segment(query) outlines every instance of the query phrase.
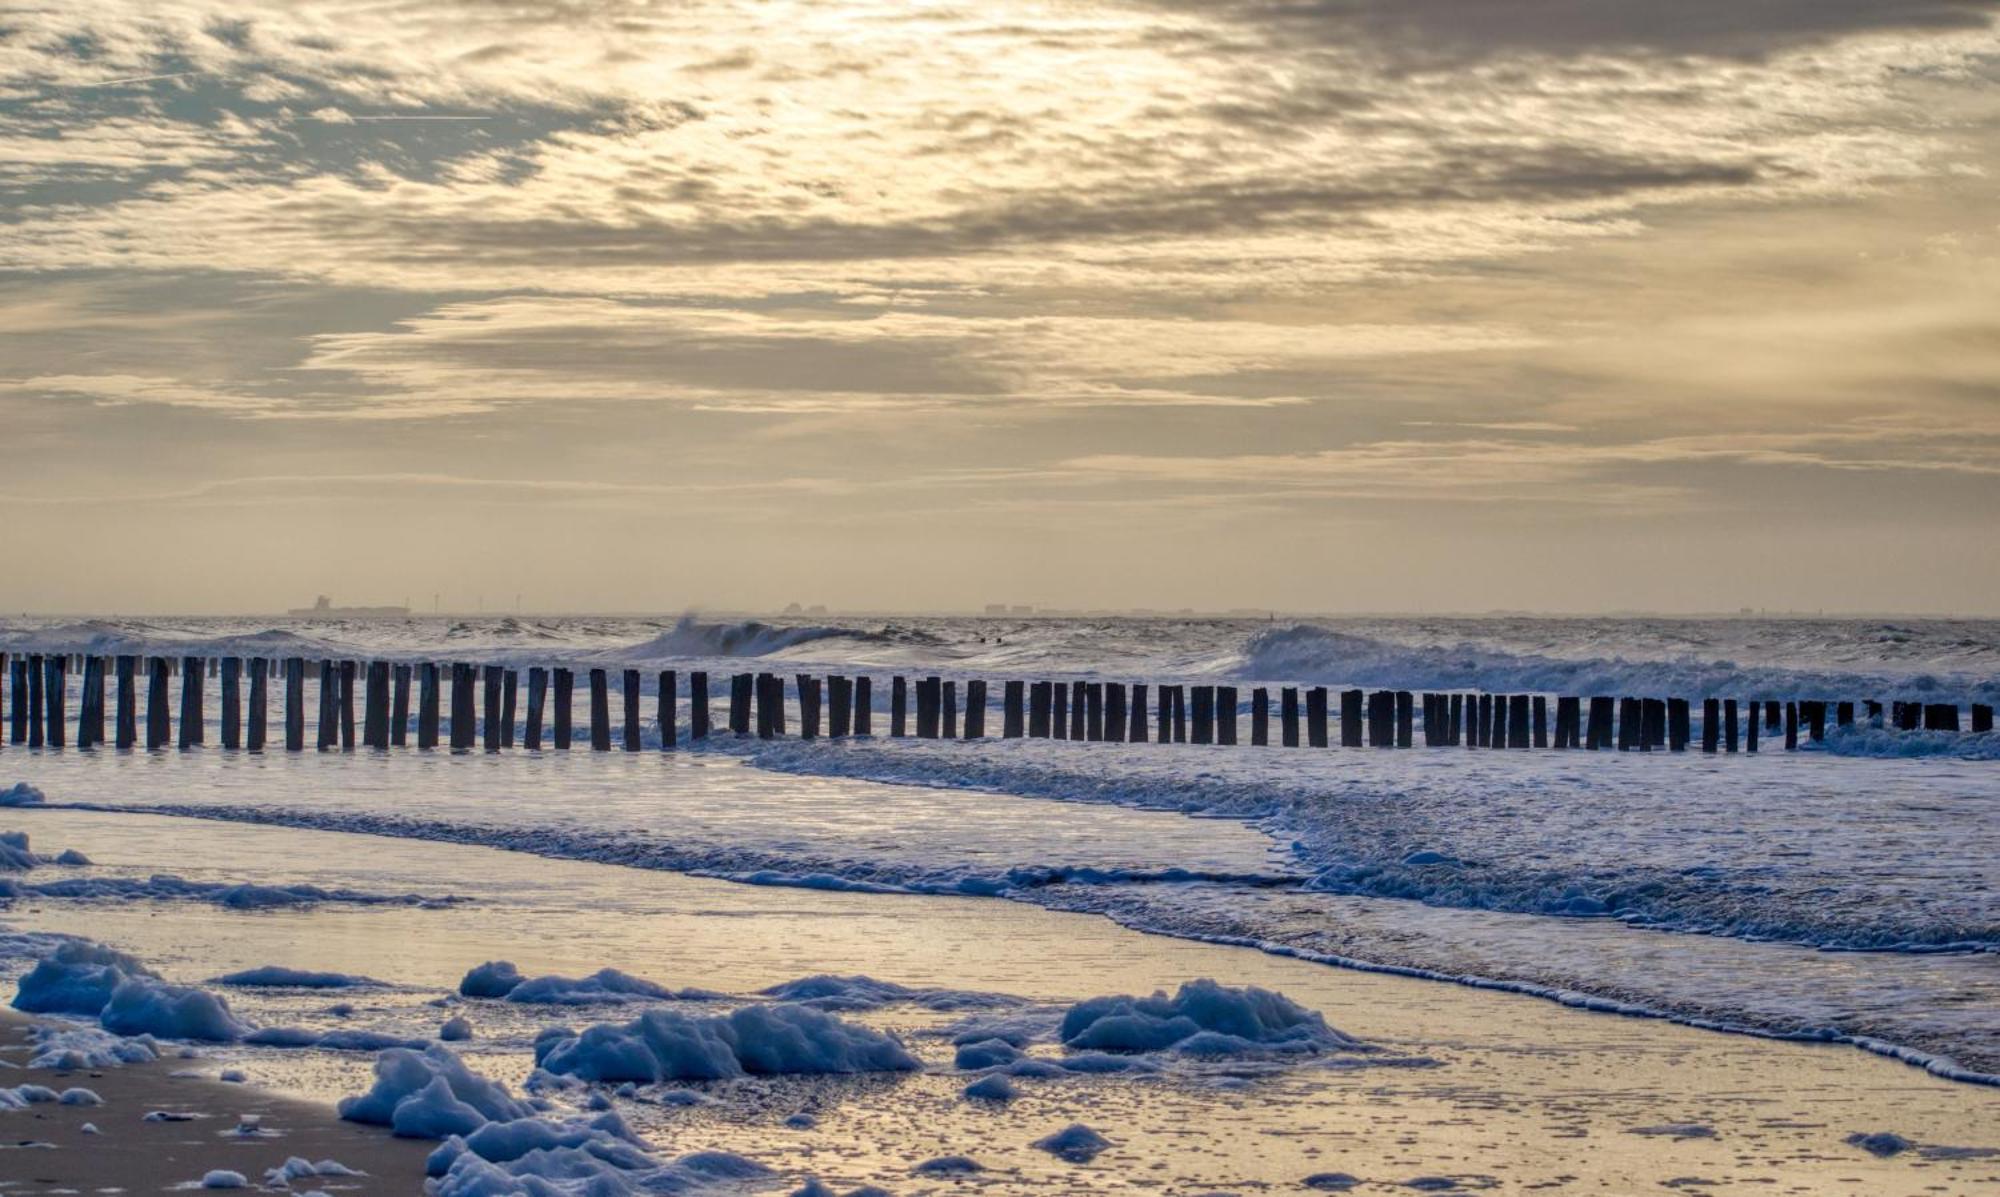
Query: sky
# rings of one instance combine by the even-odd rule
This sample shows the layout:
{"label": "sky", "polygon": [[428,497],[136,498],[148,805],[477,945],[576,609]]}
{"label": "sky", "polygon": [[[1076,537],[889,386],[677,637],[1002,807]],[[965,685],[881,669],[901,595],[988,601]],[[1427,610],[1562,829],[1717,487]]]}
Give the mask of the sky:
{"label": "sky", "polygon": [[250,613],[334,599],[462,610],[967,609],[998,601],[1052,606],[1415,612],[1788,609],[2000,614],[2000,0],[1164,0],[970,4],[817,0],[237,0],[96,0],[0,10],[0,611]]}

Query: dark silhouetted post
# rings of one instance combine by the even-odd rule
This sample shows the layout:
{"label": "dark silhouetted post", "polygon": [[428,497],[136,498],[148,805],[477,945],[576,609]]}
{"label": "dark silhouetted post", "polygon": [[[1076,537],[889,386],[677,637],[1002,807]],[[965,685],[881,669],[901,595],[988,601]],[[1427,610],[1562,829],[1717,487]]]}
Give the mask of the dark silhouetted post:
{"label": "dark silhouetted post", "polygon": [[502,745],[501,716],[502,667],[495,665],[485,665],[481,672],[482,718],[482,741],[485,751],[497,752]]}
{"label": "dark silhouetted post", "polygon": [[1558,696],[1555,748],[1573,751],[1581,746],[1581,702],[1577,696]]}
{"label": "dark silhouetted post", "polygon": [[63,748],[66,742],[65,715],[66,683],[68,664],[67,654],[57,654],[46,657],[42,674],[45,693],[43,702],[45,744],[53,748]]}
{"label": "dark silhouetted post", "polygon": [[1528,695],[1511,695],[1508,701],[1507,746],[1511,749],[1527,749],[1531,747],[1530,702]]}
{"label": "dark silhouetted post", "polygon": [[1340,711],[1341,743],[1343,747],[1358,748],[1364,745],[1363,723],[1364,693],[1361,689],[1342,690],[1340,697]]}
{"label": "dark silhouetted post", "polygon": [[1397,747],[1405,749],[1413,747],[1414,695],[1408,691],[1397,691],[1394,696],[1395,708],[1395,738]]}
{"label": "dark silhouetted post", "polygon": [[1103,688],[1101,683],[1086,683],[1083,688],[1085,719],[1085,740],[1093,742],[1103,741],[1104,737],[1103,716]]}
{"label": "dark silhouetted post", "polygon": [[1281,691],[1280,701],[1281,741],[1282,747],[1295,748],[1299,746],[1299,693],[1297,687],[1283,687]]}
{"label": "dark silhouetted post", "polygon": [[1799,743],[1799,713],[1796,701],[1787,701],[1784,705],[1785,735],[1785,751],[1796,751]]}
{"label": "dark silhouetted post", "polygon": [[[384,751],[388,746],[388,699],[389,669],[388,662],[372,661],[368,664],[365,685],[365,695],[363,729],[365,746]],[[227,685],[225,673],[225,692]]]}
{"label": "dark silhouetted post", "polygon": [[1853,726],[1855,719],[1855,704],[1851,701],[1841,701],[1836,704],[1836,722],[1838,726],[1845,727]]}
{"label": "dark silhouetted post", "polygon": [[1973,704],[1971,708],[1970,726],[1972,733],[1986,733],[1993,731],[1993,707],[1988,704]]}
{"label": "dark silhouetted post", "polygon": [[533,666],[529,668],[528,695],[524,733],[524,747],[531,752],[541,750],[549,682],[547,667]]}
{"label": "dark silhouetted post", "polygon": [[936,738],[938,734],[942,689],[941,679],[935,677],[919,678],[916,684],[916,733],[918,738]]}
{"label": "dark silhouetted post", "polygon": [[1547,748],[1547,711],[1546,696],[1537,695],[1532,698],[1532,724],[1533,748],[1542,749]]}
{"label": "dark silhouetted post", "polygon": [[150,750],[164,749],[170,742],[169,684],[170,668],[167,660],[158,657],[151,659],[148,694],[146,747]]}
{"label": "dark silhouetted post", "polygon": [[1780,705],[1778,700],[1765,700],[1765,730],[1770,731],[1777,731],[1780,726]]}
{"label": "dark silhouetted post", "polygon": [[500,740],[502,749],[512,749],[515,745],[515,730],[519,681],[517,670],[510,667],[503,669],[501,680]]}
{"label": "dark silhouetted post", "polygon": [[1251,725],[1251,745],[1262,747],[1269,745],[1269,714],[1270,698],[1268,689],[1264,687],[1255,687],[1252,692]]}
{"label": "dark silhouetted post", "polygon": [[621,685],[623,708],[622,748],[628,752],[638,752],[642,746],[641,721],[641,675],[638,669],[626,669],[622,671]]}
{"label": "dark silhouetted post", "polygon": [[1134,743],[1147,743],[1150,724],[1148,710],[1148,686],[1143,683],[1135,683],[1130,688],[1129,717],[1127,740]]}
{"label": "dark silhouetted post", "polygon": [[180,722],[178,732],[178,747],[184,750],[201,745],[203,741],[203,672],[201,659],[192,656],[183,658],[181,676]]}
{"label": "dark silhouetted post", "polygon": [[305,663],[302,658],[294,657],[285,659],[285,749],[289,752],[303,751],[305,727],[304,696]]}
{"label": "dark silhouetted post", "polygon": [[974,679],[966,683],[966,704],[963,734],[965,739],[979,739],[985,736],[985,717],[987,702],[986,681]]}
{"label": "dark silhouetted post", "polygon": [[1720,701],[1714,698],[1705,698],[1703,710],[1703,730],[1702,751],[1706,754],[1714,754],[1718,751],[1720,738]]}
{"label": "dark silhouetted post", "polygon": [[1961,729],[1958,708],[1955,703],[1940,703],[1938,704],[1926,704],[1924,708],[1924,725],[1926,730],[1957,732]]}
{"label": "dark silhouetted post", "polygon": [[1028,737],[1033,738],[1051,738],[1052,685],[1046,681],[1035,681],[1028,686],[1029,707],[1028,716]]}
{"label": "dark silhouetted post", "polygon": [[901,738],[907,736],[908,694],[907,678],[899,675],[892,678],[891,697],[891,738]]}
{"label": "dark silhouetted post", "polygon": [[453,751],[470,750],[474,745],[477,720],[475,713],[473,691],[474,679],[474,666],[454,662],[451,666],[450,746]]}
{"label": "dark silhouetted post", "polygon": [[1087,740],[1087,684],[1080,680],[1072,683],[1070,689],[1070,739],[1078,741]]}
{"label": "dark silhouetted post", "polygon": [[251,658],[245,747],[247,751],[261,753],[266,747],[268,728],[268,694],[271,660],[261,657]]}
{"label": "dark silhouetted post", "polygon": [[418,748],[426,750],[435,749],[439,741],[440,726],[441,693],[439,666],[434,662],[427,661],[420,664],[418,671],[419,687]]}
{"label": "dark silhouetted post", "polygon": [[657,720],[660,731],[662,750],[675,749],[678,743],[677,720],[677,675],[675,671],[660,671],[657,676]]}
{"label": "dark silhouetted post", "polygon": [[729,722],[731,733],[740,738],[751,734],[751,717],[753,676],[746,673],[732,675]]}
{"label": "dark silhouetted post", "polygon": [[119,655],[116,660],[117,689],[115,725],[115,744],[118,749],[130,749],[137,743],[136,698],[136,659],[130,655]]}
{"label": "dark silhouetted post", "polygon": [[853,732],[857,736],[872,736],[872,679],[865,675],[855,679],[854,720]]}
{"label": "dark silhouetted post", "polygon": [[391,673],[392,678],[391,707],[389,726],[390,746],[397,748],[407,746],[411,704],[412,666],[408,663],[397,663],[392,666]]}
{"label": "dark silhouetted post", "polygon": [[44,746],[45,722],[44,700],[46,665],[43,655],[31,654],[28,659],[26,686],[29,696],[28,743],[31,748]]}
{"label": "dark silhouetted post", "polygon": [[838,739],[850,735],[852,710],[852,683],[849,678],[832,674],[827,680],[829,703],[830,735]]}
{"label": "dark silhouetted post", "polygon": [[357,666],[355,661],[341,661],[339,665],[339,705],[341,744],[343,750],[352,750],[355,744],[355,699]]}
{"label": "dark silhouetted post", "polygon": [[1003,694],[1003,738],[1022,738],[1026,730],[1025,709],[1025,684],[1020,680],[1011,680],[1004,683]]}
{"label": "dark silhouetted post", "polygon": [[1801,703],[1801,715],[1806,724],[1808,734],[1812,742],[1824,742],[1826,733],[1826,703],[1818,700]]}
{"label": "dark silhouetted post", "polygon": [[610,751],[611,737],[608,692],[608,672],[602,668],[592,668],[589,673],[590,733],[592,751]]}
{"label": "dark silhouetted post", "polygon": [[1747,753],[1758,753],[1759,729],[1759,706],[1756,700],[1749,700],[1746,712],[1746,732],[1745,749]]}
{"label": "dark silhouetted post", "polygon": [[1739,738],[1738,734],[1739,718],[1738,699],[1728,699],[1723,702],[1724,712],[1724,735],[1726,751],[1731,754],[1737,753],[1739,746]]}
{"label": "dark silhouetted post", "polygon": [[800,715],[800,739],[811,740],[819,738],[821,709],[820,679],[810,674],[798,674],[795,678],[799,696]]}
{"label": "dark silhouetted post", "polygon": [[1069,688],[1060,682],[1051,683],[1051,727],[1053,738],[1061,740],[1069,738]]}
{"label": "dark silhouetted post", "polygon": [[1216,741],[1219,745],[1232,746],[1237,745],[1238,690],[1231,686],[1221,686],[1216,689],[1215,703],[1216,715]]}
{"label": "dark silhouetted post", "polygon": [[709,674],[705,671],[695,671],[690,674],[690,739],[703,740],[709,736],[711,728],[711,718],[708,693]]}
{"label": "dark silhouetted post", "polygon": [[1594,750],[1606,750],[1612,748],[1614,725],[1614,699],[1608,696],[1592,696],[1590,700],[1587,748]]}
{"label": "dark silhouetted post", "polygon": [[1197,744],[1213,744],[1214,704],[1214,687],[1206,685],[1197,685],[1192,688],[1192,714],[1193,720],[1192,741]]}
{"label": "dark silhouetted post", "polygon": [[1326,687],[1316,685],[1305,692],[1306,718],[1306,735],[1308,747],[1323,748],[1329,746],[1329,693]]}
{"label": "dark silhouetted post", "polygon": [[[28,690],[28,673],[26,661],[17,656],[7,662],[8,669],[10,708],[10,742],[18,745],[26,743],[28,736],[29,713]],[[0,659],[5,659],[6,654],[0,652]]]}
{"label": "dark silhouetted post", "polygon": [[958,739],[958,701],[956,681],[934,680],[934,688],[939,716],[939,734],[946,739]]}
{"label": "dark silhouetted post", "polygon": [[80,750],[100,747],[104,739],[104,659],[95,655],[88,655],[83,658],[77,741]]}
{"label": "dark silhouetted post", "polygon": [[1173,731],[1174,743],[1187,743],[1188,727],[1186,696],[1186,686],[1177,684],[1171,687],[1173,710]]}

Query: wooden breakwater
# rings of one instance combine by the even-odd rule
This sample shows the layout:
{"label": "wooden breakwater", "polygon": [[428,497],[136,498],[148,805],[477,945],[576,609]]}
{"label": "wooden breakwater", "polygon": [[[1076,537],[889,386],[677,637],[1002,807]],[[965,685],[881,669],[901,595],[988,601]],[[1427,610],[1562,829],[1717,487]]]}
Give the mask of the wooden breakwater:
{"label": "wooden breakwater", "polygon": [[[1963,728],[1957,704],[1902,701],[1704,697],[1697,745],[1693,703],[1687,698],[1393,691],[1287,686],[1270,687],[1012,679],[999,687],[999,736],[1091,742],[1238,745],[1264,747],[1275,746],[1364,748],[1406,749],[1423,747],[1749,753],[1781,738],[1786,751],[1826,738],[1828,728],[1861,725],[1907,731],[1988,733],[1993,729],[1993,707],[1972,703]],[[0,653],[0,709],[7,711],[6,743],[43,748],[75,748],[192,749],[206,746],[208,680],[217,681],[217,734],[223,750],[301,752],[307,747],[307,681],[314,683],[311,746],[320,751],[350,751],[364,749],[416,748],[570,750],[576,741],[576,668],[528,666],[523,702],[520,669],[508,665],[223,656],[146,657]],[[725,729],[736,737],[834,739],[875,735],[875,678],[746,672],[728,676]],[[640,751],[651,727],[656,748],[672,750],[684,742],[679,717],[683,678],[673,669],[653,672],[654,716],[644,710],[646,674],[635,668],[616,669],[617,719],[613,719],[613,669],[587,666],[581,673],[589,749]],[[886,734],[930,739],[984,739],[993,701],[986,679],[889,677]],[[715,732],[707,671],[686,673],[686,742],[704,741]],[[268,718],[275,702],[281,718],[275,739]]]}

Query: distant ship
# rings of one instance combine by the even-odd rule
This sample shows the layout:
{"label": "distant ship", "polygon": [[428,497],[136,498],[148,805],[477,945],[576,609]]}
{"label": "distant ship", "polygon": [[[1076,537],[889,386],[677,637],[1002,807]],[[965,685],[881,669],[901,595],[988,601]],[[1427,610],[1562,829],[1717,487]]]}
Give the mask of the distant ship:
{"label": "distant ship", "polygon": [[328,596],[319,595],[313,607],[288,609],[287,614],[291,616],[332,617],[407,617],[410,613],[408,606],[366,606],[360,607],[334,606]]}

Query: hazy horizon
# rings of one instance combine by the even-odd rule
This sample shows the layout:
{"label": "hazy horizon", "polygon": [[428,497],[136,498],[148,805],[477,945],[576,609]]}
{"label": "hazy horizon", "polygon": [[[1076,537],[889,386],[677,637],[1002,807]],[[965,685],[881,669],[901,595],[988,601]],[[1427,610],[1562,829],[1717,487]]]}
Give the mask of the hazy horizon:
{"label": "hazy horizon", "polygon": [[113,1],[14,12],[0,41],[0,546],[4,611],[260,612],[311,603],[512,604],[550,610],[976,609],[1000,601],[1075,608],[1957,613],[1996,610],[2000,441],[2000,0],[1690,0],[1670,7],[1598,0],[1109,0],[970,8],[886,2],[492,5]]}

